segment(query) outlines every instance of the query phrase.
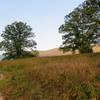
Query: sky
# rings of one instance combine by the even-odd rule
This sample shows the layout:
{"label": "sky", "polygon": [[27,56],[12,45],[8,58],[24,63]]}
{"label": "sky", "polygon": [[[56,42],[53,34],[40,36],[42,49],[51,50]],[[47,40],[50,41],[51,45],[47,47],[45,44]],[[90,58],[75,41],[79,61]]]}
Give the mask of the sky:
{"label": "sky", "polygon": [[[62,43],[62,35],[58,32],[58,28],[64,23],[64,16],[71,12],[71,11],[84,1],[85,0],[0,0],[0,34],[4,31],[4,27],[9,24],[13,23],[15,21],[21,21],[25,22],[32,27],[33,30],[31,30],[35,33],[35,37],[34,39],[37,43],[37,49],[40,50],[45,50],[59,47]],[[1,37],[0,39],[1,41]]]}

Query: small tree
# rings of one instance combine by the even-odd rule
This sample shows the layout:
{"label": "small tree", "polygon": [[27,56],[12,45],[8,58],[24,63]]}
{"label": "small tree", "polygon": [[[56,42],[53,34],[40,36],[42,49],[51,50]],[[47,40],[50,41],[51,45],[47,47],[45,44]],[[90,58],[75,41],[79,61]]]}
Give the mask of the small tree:
{"label": "small tree", "polygon": [[88,53],[92,52],[92,47],[99,42],[100,36],[100,1],[98,0],[87,0],[84,2],[70,13],[69,15],[65,16],[65,24],[61,25],[60,29],[59,27],[59,32],[64,34],[62,38],[64,40],[62,45],[61,46],[61,50],[62,48],[64,52],[69,51],[76,52],[74,51],[79,50],[80,53]]}
{"label": "small tree", "polygon": [[21,58],[27,56],[33,56],[30,52],[26,51],[26,49],[33,48],[37,47],[36,46],[36,42],[32,39],[34,38],[34,33],[32,32],[32,28],[28,25],[26,23],[20,22],[15,22],[10,25],[7,25],[5,28],[5,32],[4,30],[2,34],[1,35],[1,36],[3,39],[3,41],[1,41],[0,45],[3,49],[5,51],[4,55],[6,60],[7,59],[12,59]]}

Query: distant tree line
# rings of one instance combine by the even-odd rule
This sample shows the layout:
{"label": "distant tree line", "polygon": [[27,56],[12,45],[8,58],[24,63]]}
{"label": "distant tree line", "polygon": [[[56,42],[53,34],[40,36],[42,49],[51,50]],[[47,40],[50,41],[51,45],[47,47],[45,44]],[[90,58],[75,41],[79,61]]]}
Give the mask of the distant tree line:
{"label": "distant tree line", "polygon": [[65,16],[65,22],[64,24],[60,26],[59,31],[61,33],[63,33],[62,40],[63,38],[63,43],[60,48],[65,52],[68,51],[72,51],[73,53],[77,50],[81,53],[89,53],[93,52],[92,47],[99,43],[100,41],[100,0],[87,0],[85,1],[70,13],[69,14]]}

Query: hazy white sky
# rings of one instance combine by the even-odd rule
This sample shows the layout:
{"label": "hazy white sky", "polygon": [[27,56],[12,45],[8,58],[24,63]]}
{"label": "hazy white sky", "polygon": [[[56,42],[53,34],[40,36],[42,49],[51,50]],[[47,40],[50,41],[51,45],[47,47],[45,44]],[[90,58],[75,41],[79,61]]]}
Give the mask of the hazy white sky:
{"label": "hazy white sky", "polygon": [[10,24],[15,21],[21,21],[25,22],[33,28],[33,32],[34,32],[36,36],[35,39],[38,45],[37,44],[37,49],[42,50],[44,50],[59,47],[61,45],[62,41],[61,34],[58,33],[58,29],[60,26],[60,25],[64,23],[64,16],[70,12],[76,7],[84,1],[85,0],[0,0],[0,32],[1,34],[4,29],[4,27],[8,24]]}

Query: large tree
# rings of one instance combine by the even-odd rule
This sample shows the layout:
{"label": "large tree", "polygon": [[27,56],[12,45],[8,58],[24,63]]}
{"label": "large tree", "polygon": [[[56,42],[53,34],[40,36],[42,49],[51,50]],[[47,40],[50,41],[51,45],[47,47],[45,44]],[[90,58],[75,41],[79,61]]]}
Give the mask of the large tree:
{"label": "large tree", "polygon": [[31,48],[32,48],[32,49],[36,47],[36,42],[32,39],[34,39],[34,33],[32,32],[32,28],[28,25],[26,23],[20,22],[15,22],[10,25],[7,25],[5,28],[5,32],[4,30],[2,34],[1,35],[1,36],[3,39],[0,44],[1,48],[3,48],[4,52],[5,51],[4,55],[5,59],[12,59],[21,58],[27,56],[32,56],[32,54],[26,50]]}
{"label": "large tree", "polygon": [[59,32],[65,34],[62,36],[63,42],[62,46],[61,44],[61,50],[62,48],[64,52],[69,51],[75,52],[77,50],[81,53],[89,53],[93,51],[92,48],[95,44],[99,43],[100,39],[100,0],[87,0],[84,2],[76,8],[69,14],[65,16],[65,22],[64,24],[60,26],[59,31]]}

